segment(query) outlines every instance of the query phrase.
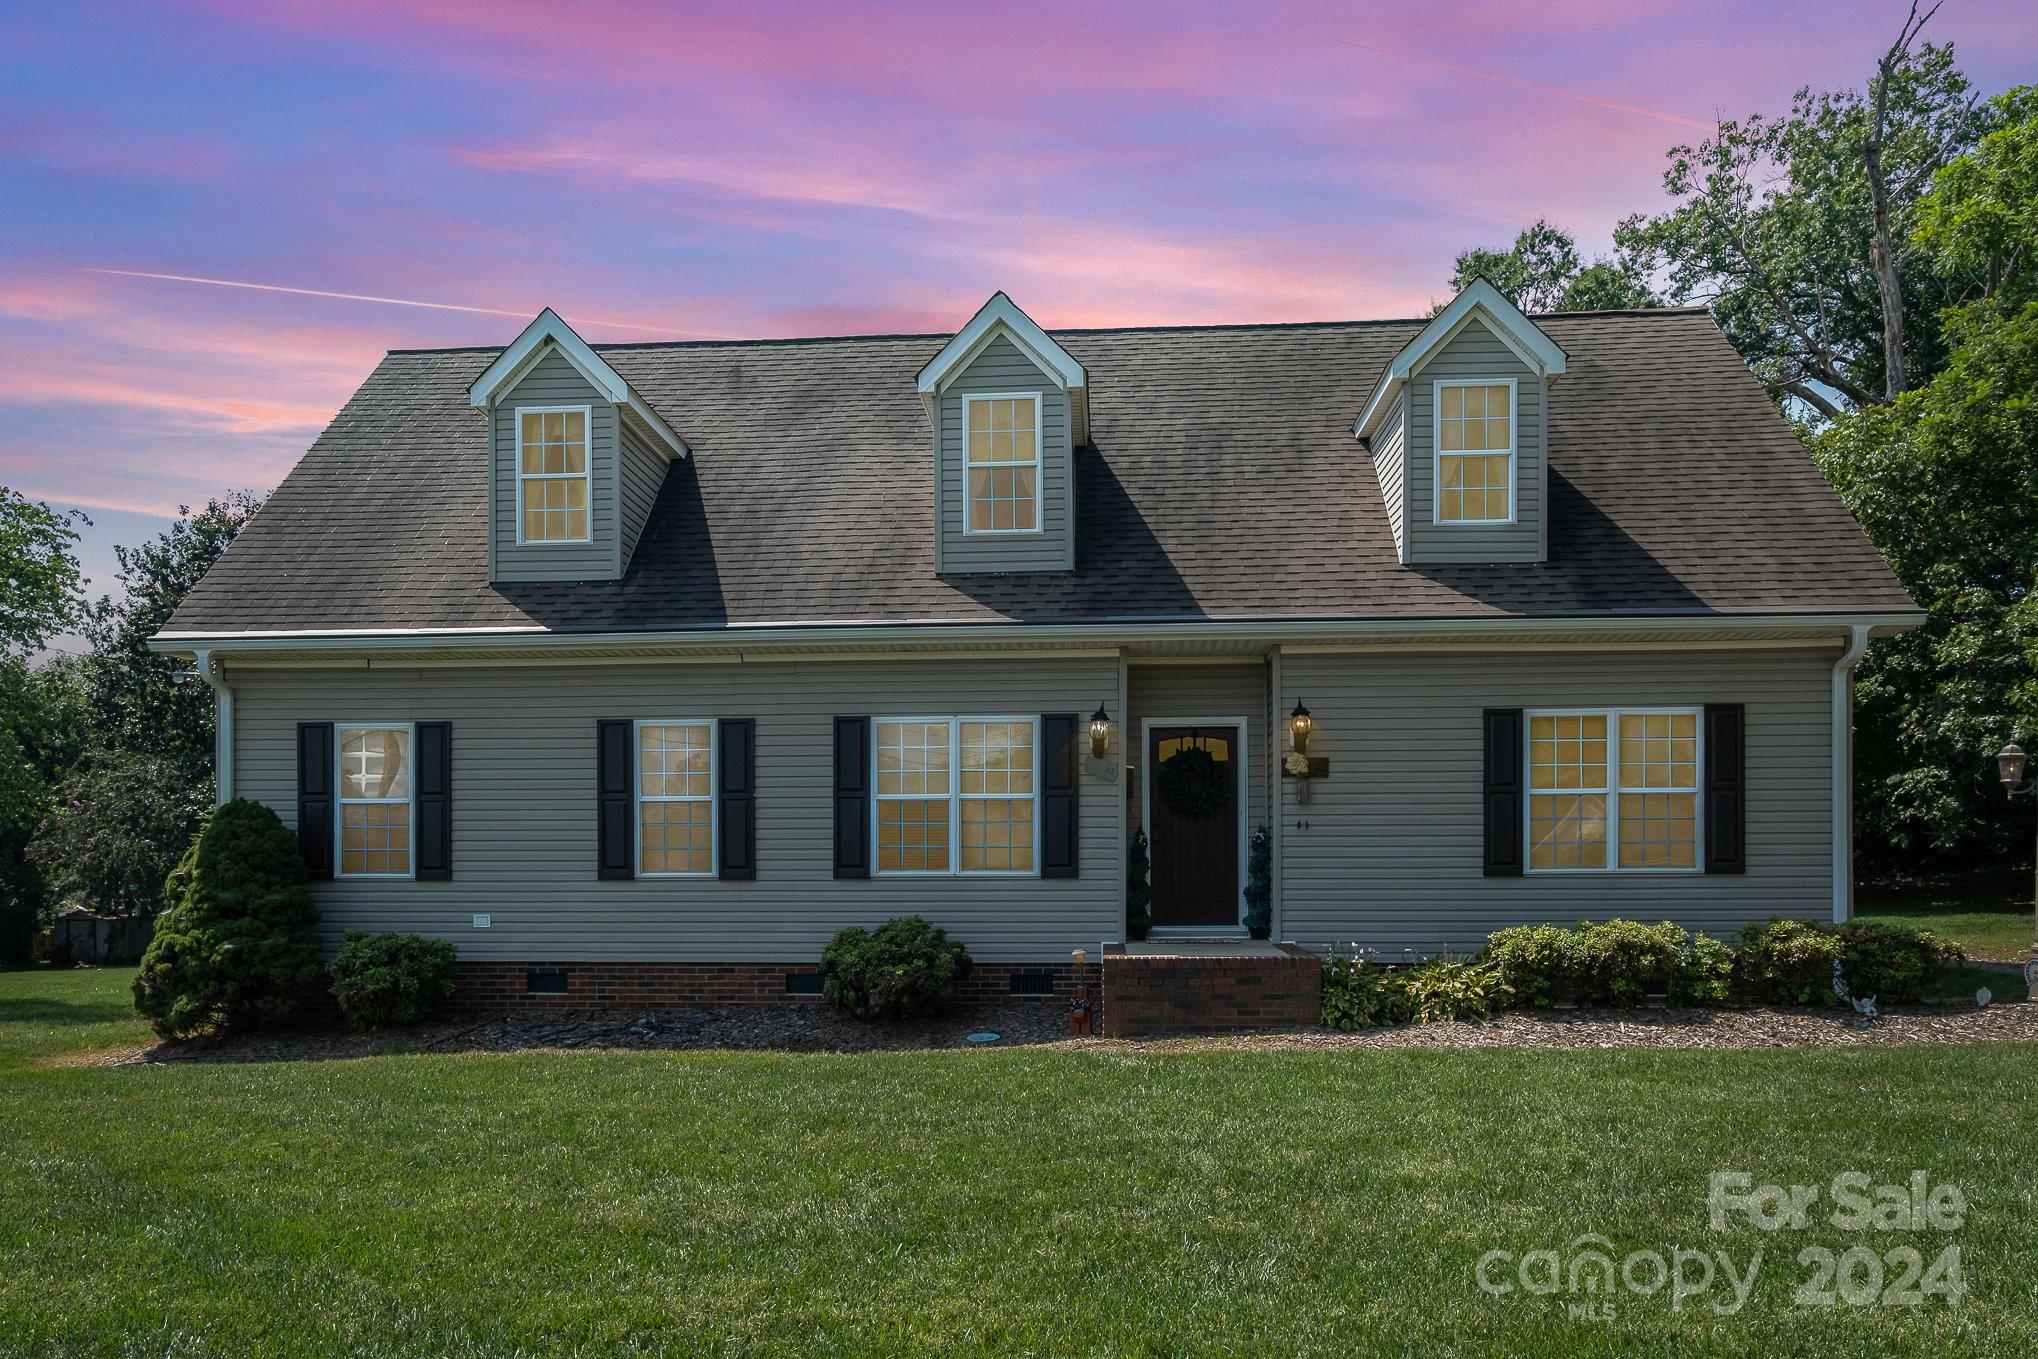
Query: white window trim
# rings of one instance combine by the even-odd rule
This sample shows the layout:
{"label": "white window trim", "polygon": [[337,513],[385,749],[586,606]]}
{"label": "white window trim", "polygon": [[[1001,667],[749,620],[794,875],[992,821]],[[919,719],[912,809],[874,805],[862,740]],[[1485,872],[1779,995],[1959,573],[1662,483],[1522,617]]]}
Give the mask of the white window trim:
{"label": "white window trim", "polygon": [[[888,716],[871,717],[870,773],[871,805],[869,823],[871,871],[874,877],[901,878],[943,878],[954,877],[1027,879],[1041,877],[1041,768],[1040,723],[1038,715],[970,715]],[[1032,868],[1028,870],[964,870],[960,840],[960,806],[964,796],[961,790],[960,726],[965,723],[1026,724],[1032,731],[1033,769]],[[878,826],[881,803],[889,801],[932,801],[935,796],[922,794],[882,794],[878,789],[879,726],[888,723],[947,724],[949,743],[949,869],[885,870],[879,866]],[[974,801],[1006,795],[973,795]]]}
{"label": "white window trim", "polygon": [[[641,719],[634,721],[632,731],[633,877],[651,879],[706,879],[719,877],[719,832],[720,810],[719,765],[719,718],[677,718]],[[705,725],[709,730],[709,792],[706,799],[710,807],[710,865],[706,871],[647,871],[643,869],[643,806],[645,802],[699,802],[700,798],[664,796],[647,797],[642,793],[643,779],[641,733],[645,727],[692,726]]]}
{"label": "white window trim", "polygon": [[[333,870],[335,878],[390,881],[413,880],[416,875],[417,840],[416,757],[415,723],[406,721],[367,721],[334,722],[333,843]],[[399,803],[407,805],[409,812],[409,870],[402,873],[351,873],[344,870],[344,806],[349,805],[394,805]],[[345,796],[344,738],[349,732],[365,730],[402,730],[405,734],[406,783],[410,791],[405,798],[355,798]]]}
{"label": "white window trim", "polygon": [[[512,407],[511,414],[514,431],[515,518],[516,544],[521,547],[544,548],[563,546],[583,546],[592,542],[595,505],[592,482],[595,444],[591,405],[541,405]],[[584,469],[582,473],[525,473],[523,469],[522,417],[526,414],[575,413],[582,413],[585,445],[584,452]],[[530,480],[564,481],[581,479],[585,487],[588,533],[580,538],[528,540],[525,534],[524,495],[526,482]]]}
{"label": "white window trim", "polygon": [[[1522,744],[1523,834],[1522,862],[1525,875],[1692,875],[1705,873],[1705,727],[1703,706],[1650,706],[1606,708],[1578,707],[1530,709],[1524,711]],[[1535,789],[1530,782],[1532,726],[1535,717],[1602,716],[1607,720],[1607,757],[1603,788],[1607,802],[1607,861],[1604,867],[1536,868],[1530,865],[1533,846],[1533,797],[1599,789]],[[1692,788],[1623,789],[1618,781],[1618,723],[1621,716],[1685,715],[1694,716],[1694,784]],[[1619,802],[1622,791],[1633,793],[1692,793],[1694,797],[1694,862],[1692,866],[1619,866]]]}
{"label": "white window trim", "polygon": [[[1518,523],[1520,453],[1518,443],[1518,380],[1513,377],[1438,379],[1434,381],[1429,425],[1432,450],[1432,521],[1440,527],[1503,527]],[[1502,385],[1510,389],[1508,468],[1509,515],[1505,518],[1484,519],[1444,518],[1441,512],[1441,459],[1448,454],[1441,448],[1441,396],[1446,388],[1492,387]],[[1478,455],[1476,450],[1453,450],[1449,456]]]}
{"label": "white window trim", "polygon": [[[1027,392],[972,392],[963,394],[960,455],[962,470],[962,518],[964,535],[971,537],[1000,537],[1020,535],[1042,535],[1045,531],[1043,400],[1041,392]],[[1030,400],[1034,409],[1034,454],[1031,464],[1035,474],[1035,526],[1031,528],[996,529],[975,529],[971,527],[973,499],[970,487],[971,464],[969,458],[970,408],[972,404],[999,400]],[[1020,462],[975,465],[1007,469],[1023,468],[1029,464]]]}

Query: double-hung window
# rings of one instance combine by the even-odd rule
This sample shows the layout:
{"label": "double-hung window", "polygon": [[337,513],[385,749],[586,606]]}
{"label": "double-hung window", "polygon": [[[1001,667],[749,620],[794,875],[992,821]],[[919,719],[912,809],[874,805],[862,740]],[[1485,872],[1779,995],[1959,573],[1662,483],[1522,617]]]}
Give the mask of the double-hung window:
{"label": "double-hung window", "polygon": [[408,877],[412,875],[413,789],[411,762],[413,728],[407,724],[337,726],[335,735],[338,758],[339,877]]}
{"label": "double-hung window", "polygon": [[518,469],[518,542],[528,544],[590,542],[591,483],[588,452],[590,409],[586,407],[523,408],[516,410]]}
{"label": "double-hung window", "polygon": [[1699,866],[1699,712],[1694,709],[1614,711],[1536,712],[1527,715],[1529,793],[1527,811],[1529,870],[1696,870]]}
{"label": "double-hung window", "polygon": [[1515,480],[1515,384],[1511,382],[1437,382],[1434,393],[1436,468],[1436,520],[1443,524],[1510,523],[1514,518]]}
{"label": "double-hung window", "polygon": [[716,724],[713,720],[686,719],[636,722],[638,875],[643,876],[711,876],[716,872],[715,851]]}
{"label": "double-hung window", "polygon": [[921,874],[1030,875],[1037,870],[1037,721],[1031,717],[1010,718],[884,718],[873,723],[877,776],[874,806],[878,874]]}
{"label": "double-hung window", "polygon": [[1040,397],[1036,394],[971,396],[965,397],[967,501],[967,533],[1039,532],[1040,528],[1039,486],[1040,480]]}

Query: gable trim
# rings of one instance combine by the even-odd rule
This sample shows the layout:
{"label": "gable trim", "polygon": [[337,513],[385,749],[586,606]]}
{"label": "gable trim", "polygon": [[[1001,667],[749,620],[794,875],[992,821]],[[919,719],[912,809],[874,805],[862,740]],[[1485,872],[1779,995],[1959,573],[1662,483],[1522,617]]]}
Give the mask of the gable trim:
{"label": "gable trim", "polygon": [[1528,368],[1546,381],[1566,372],[1566,353],[1493,284],[1483,278],[1474,280],[1395,356],[1375,387],[1353,428],[1355,437],[1370,438],[1402,389],[1437,352],[1476,319],[1480,321]]}
{"label": "gable trim", "polygon": [[558,352],[608,401],[616,405],[620,415],[668,459],[690,456],[687,445],[658,413],[550,307],[545,308],[469,387],[469,403],[476,408],[490,408],[551,352]]}
{"label": "gable trim", "polygon": [[937,397],[998,334],[1005,335],[1044,373],[1070,394],[1086,388],[1086,369],[1002,291],[996,292],[920,371],[916,379],[917,390],[925,398]]}

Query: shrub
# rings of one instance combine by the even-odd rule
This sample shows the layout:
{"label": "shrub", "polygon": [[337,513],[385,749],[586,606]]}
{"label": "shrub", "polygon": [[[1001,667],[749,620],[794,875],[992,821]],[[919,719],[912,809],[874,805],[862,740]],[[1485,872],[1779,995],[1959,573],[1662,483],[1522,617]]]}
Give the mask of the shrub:
{"label": "shrub", "polygon": [[1265,824],[1255,827],[1250,839],[1247,866],[1247,880],[1244,892],[1246,908],[1244,923],[1251,938],[1261,940],[1271,938],[1272,865],[1271,860],[1271,832]]}
{"label": "shrub", "polygon": [[1680,950],[1678,965],[1670,995],[1674,1003],[1693,1005],[1721,1005],[1731,999],[1734,953],[1726,944],[1701,932],[1691,936]]}
{"label": "shrub", "polygon": [[1425,1024],[1453,1021],[1485,1020],[1508,1003],[1512,992],[1491,963],[1462,962],[1441,958],[1403,973],[1403,984],[1416,1021]]}
{"label": "shrub", "polygon": [[1857,997],[1872,997],[1882,1004],[1919,1001],[1945,965],[1963,960],[1963,951],[1926,931],[1857,919],[1837,930],[1841,965],[1849,990]]}
{"label": "shrub", "polygon": [[1684,929],[1669,921],[1649,926],[1623,919],[1581,923],[1577,929],[1580,997],[1587,1004],[1634,1006],[1652,995],[1667,995],[1674,987],[1681,954],[1689,940]]}
{"label": "shrub", "polygon": [[142,753],[100,752],[84,768],[65,779],[54,791],[51,810],[38,828],[27,853],[43,872],[52,898],[74,899],[98,914],[151,917],[165,905],[164,880],[190,843],[205,808],[171,761]]}
{"label": "shrub", "polygon": [[1148,839],[1143,830],[1135,829],[1130,837],[1127,860],[1127,940],[1137,941],[1146,939],[1152,926],[1151,907],[1150,858]]}
{"label": "shrub", "polygon": [[1580,941],[1576,932],[1554,925],[1512,927],[1492,933],[1481,957],[1492,966],[1511,991],[1517,1004],[1540,1008],[1576,1000],[1580,991],[1582,966]]}
{"label": "shrub", "polygon": [[441,1015],[453,999],[457,950],[451,942],[407,934],[349,930],[330,969],[333,992],[346,1018],[358,1028],[371,1029],[417,1024]]}
{"label": "shrub", "polygon": [[1409,1023],[1414,1010],[1408,994],[1403,973],[1389,972],[1356,949],[1345,955],[1334,952],[1323,962],[1321,1022],[1327,1027],[1347,1031],[1368,1027]]}
{"label": "shrub", "polygon": [[296,839],[266,806],[238,799],[215,810],[165,885],[171,904],[161,917],[133,986],[136,1009],[160,1035],[176,1037],[266,1023],[288,1016],[322,981],[313,905]]}
{"label": "shrub", "polygon": [[1749,1002],[1812,1005],[1832,1004],[1832,965],[1840,954],[1840,940],[1834,933],[1800,921],[1777,919],[1747,926],[1742,932],[1733,965],[1733,990],[1736,997]]}
{"label": "shrub", "polygon": [[916,915],[892,918],[872,932],[855,926],[838,932],[822,954],[823,994],[828,1003],[861,1019],[911,1019],[939,1011],[950,985],[968,975],[971,960],[965,946],[949,941],[944,931]]}

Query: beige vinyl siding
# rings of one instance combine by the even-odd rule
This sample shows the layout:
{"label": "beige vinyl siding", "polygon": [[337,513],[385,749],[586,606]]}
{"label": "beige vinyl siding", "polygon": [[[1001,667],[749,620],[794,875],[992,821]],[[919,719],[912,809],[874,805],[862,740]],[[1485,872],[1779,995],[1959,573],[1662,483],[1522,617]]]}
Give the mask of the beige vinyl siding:
{"label": "beige vinyl siding", "polygon": [[[943,573],[1069,570],[1074,567],[1074,520],[1071,433],[1068,396],[1001,333],[955,377],[940,399],[936,465],[938,560]],[[967,509],[964,424],[965,399],[971,393],[1040,393],[1040,532],[973,536],[965,532]]]}
{"label": "beige vinyl siding", "polygon": [[668,465],[667,459],[645,442],[627,422],[619,420],[620,448],[619,468],[621,505],[618,576],[627,570],[662,484]]}
{"label": "beige vinyl siding", "polygon": [[[1280,936],[1316,949],[1352,940],[1387,952],[1477,949],[1491,931],[1508,925],[1623,916],[1652,922],[1666,918],[1722,936],[1769,916],[1825,919],[1831,906],[1829,673],[1834,654],[1811,651],[1580,652],[1567,654],[1494,652],[1477,655],[1283,653],[1282,684],[1305,697],[1316,719],[1309,753],[1329,757],[1330,777],[1315,781],[1307,807],[1295,803],[1296,782],[1284,779]],[[1747,870],[1744,876],[1683,873],[1534,873],[1514,878],[1483,877],[1482,712],[1487,707],[1558,708],[1699,706],[1708,703],[1746,704]]]}
{"label": "beige vinyl siding", "polygon": [[[617,412],[563,355],[554,350],[538,363],[495,407],[493,470],[493,579],[506,581],[608,579],[617,575],[619,546]],[[583,544],[517,544],[517,407],[589,406],[590,542]]]}
{"label": "beige vinyl siding", "polygon": [[[1481,320],[1474,319],[1432,356],[1409,380],[1407,399],[1403,560],[1410,563],[1498,563],[1539,561],[1545,557],[1546,457],[1546,401],[1543,381],[1492,333]],[[1436,381],[1516,379],[1516,523],[1500,526],[1436,524],[1433,401]]]}
{"label": "beige vinyl siding", "polygon": [[[1118,784],[1092,776],[1081,782],[1080,877],[1072,879],[954,877],[836,881],[832,876],[832,718],[839,715],[1004,715],[1090,711],[1102,696],[1114,712],[1125,710],[1114,656],[1044,660],[845,661],[345,670],[246,670],[236,673],[238,788],[296,823],[296,724],[303,721],[452,721],[453,881],[337,881],[313,884],[329,949],[345,929],[413,931],[454,940],[465,958],[510,961],[814,961],[835,930],[915,911],[945,926],[983,961],[1055,961],[1123,934]],[[758,864],[756,882],[683,879],[596,880],[596,721],[605,718],[753,717],[756,721]],[[492,929],[472,928],[475,912],[493,916]]]}
{"label": "beige vinyl siding", "polygon": [[1404,522],[1405,518],[1404,496],[1406,488],[1405,443],[1406,401],[1405,396],[1394,408],[1371,442],[1374,463],[1397,552],[1403,560],[1407,559]]}
{"label": "beige vinyl siding", "polygon": [[1144,779],[1148,753],[1141,745],[1142,722],[1164,723],[1175,718],[1243,718],[1246,722],[1246,748],[1240,758],[1239,775],[1245,800],[1248,832],[1265,818],[1268,803],[1267,716],[1269,711],[1267,662],[1255,659],[1239,663],[1143,666],[1130,668],[1127,730],[1131,752],[1126,762],[1134,767],[1128,811],[1130,827],[1143,824]]}

